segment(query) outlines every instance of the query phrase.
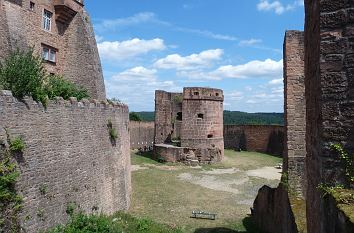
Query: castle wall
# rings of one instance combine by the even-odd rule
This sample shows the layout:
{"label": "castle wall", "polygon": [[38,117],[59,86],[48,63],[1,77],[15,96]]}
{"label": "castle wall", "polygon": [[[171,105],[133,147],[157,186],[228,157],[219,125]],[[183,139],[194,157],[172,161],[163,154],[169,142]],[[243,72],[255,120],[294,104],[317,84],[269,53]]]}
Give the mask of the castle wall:
{"label": "castle wall", "polygon": [[182,108],[183,116],[181,132],[181,147],[202,148],[206,148],[215,147],[219,149],[221,153],[221,158],[223,157],[224,151],[223,128],[223,94],[222,90],[209,88],[184,88]]}
{"label": "castle wall", "polygon": [[329,0],[315,1],[305,0],[306,15],[305,36],[305,74],[307,118],[306,140],[307,144],[307,164],[308,182],[307,203],[308,233],[322,232],[326,233],[341,232],[334,222],[336,218],[327,214],[325,201],[317,188],[320,183],[344,183],[344,176],[343,167],[338,155],[330,147],[331,143],[341,143],[349,154],[354,154],[354,82],[353,37],[354,33],[353,26],[354,19],[353,14],[354,2],[345,0],[341,1],[333,1]]}
{"label": "castle wall", "polygon": [[182,93],[171,93],[163,91],[157,90],[155,93],[155,138],[154,140],[155,144],[167,143],[170,142],[173,137],[177,137],[181,136],[176,133],[181,131],[175,128],[181,124],[176,124],[177,114],[182,111]]}
{"label": "castle wall", "polygon": [[[32,11],[30,8],[30,0],[24,0],[19,4],[15,4],[11,1],[5,0],[0,0],[1,9],[0,38],[0,60],[7,56],[9,52],[18,49],[24,49],[33,48],[36,54],[41,55],[43,46],[49,47],[56,50],[56,62],[45,62],[45,67],[49,73],[59,74],[64,75],[65,78],[87,89],[91,97],[100,100],[105,100],[105,90],[101,65],[95,38],[90,19],[87,13],[76,1],[71,0],[73,8],[78,12],[70,22],[64,23],[55,20],[56,15],[53,2],[48,0],[38,0],[34,1],[35,7]],[[52,20],[51,31],[47,31],[42,28],[42,17],[44,8],[53,13]]]}
{"label": "castle wall", "polygon": [[154,122],[144,122],[130,121],[129,129],[130,131],[130,148],[133,149],[139,149],[152,148],[154,139]]}
{"label": "castle wall", "polygon": [[230,149],[238,150],[253,151],[263,153],[268,153],[274,155],[280,156],[283,154],[284,144],[284,126],[262,125],[224,125],[224,136],[225,148]]}
{"label": "castle wall", "polygon": [[288,31],[285,33],[284,48],[284,95],[285,130],[285,146],[284,167],[283,172],[287,173],[288,177],[289,185],[292,191],[296,192],[299,196],[304,198],[306,195],[306,171],[305,167],[306,151],[306,106],[305,91],[304,68],[304,33],[300,31]]}
{"label": "castle wall", "polygon": [[[131,188],[130,176],[129,127],[128,107],[124,105],[117,105],[113,106],[89,101],[78,102],[73,99],[69,102],[59,98],[54,101],[50,101],[47,109],[30,99],[20,102],[6,91],[0,91],[0,141],[6,141],[5,128],[9,133],[10,137],[22,137],[26,145],[23,155],[17,158],[17,162],[20,169],[20,175],[16,187],[19,193],[23,198],[23,208],[20,215],[20,222],[25,231],[31,233],[64,223],[69,219],[66,210],[69,203],[73,202],[86,213],[93,212],[111,214],[119,210],[129,209]],[[107,124],[110,119],[118,135],[115,143],[111,142]],[[44,186],[46,191],[41,193]]]}

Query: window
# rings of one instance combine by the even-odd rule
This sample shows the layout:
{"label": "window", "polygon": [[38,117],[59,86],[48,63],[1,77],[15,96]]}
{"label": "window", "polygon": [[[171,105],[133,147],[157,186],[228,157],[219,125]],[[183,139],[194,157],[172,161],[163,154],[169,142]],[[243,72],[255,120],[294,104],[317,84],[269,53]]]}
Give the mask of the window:
{"label": "window", "polygon": [[213,135],[212,134],[208,134],[207,137],[209,138],[213,138]]}
{"label": "window", "polygon": [[217,98],[219,95],[219,93],[216,93]]}
{"label": "window", "polygon": [[46,10],[44,10],[43,13],[43,26],[42,24],[43,29],[48,30],[46,31],[51,31],[51,27],[52,15],[54,15],[50,12]]}
{"label": "window", "polygon": [[199,92],[193,92],[195,93],[193,94],[198,96],[199,94]]}
{"label": "window", "polygon": [[177,115],[176,120],[181,121],[182,121],[182,112],[178,112]]}
{"label": "window", "polygon": [[43,60],[48,61],[55,63],[56,63],[56,53],[57,53],[56,49],[45,46],[43,46],[42,51],[42,56]]}
{"label": "window", "polygon": [[198,114],[198,119],[203,119],[204,118],[204,114]]}
{"label": "window", "polygon": [[31,1],[30,2],[30,9],[31,11],[35,11],[35,3]]}

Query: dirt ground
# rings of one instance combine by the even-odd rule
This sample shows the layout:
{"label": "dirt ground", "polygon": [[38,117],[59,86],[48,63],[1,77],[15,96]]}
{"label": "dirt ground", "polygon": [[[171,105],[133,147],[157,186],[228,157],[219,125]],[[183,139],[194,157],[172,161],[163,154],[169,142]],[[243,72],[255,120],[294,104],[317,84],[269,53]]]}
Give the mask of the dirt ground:
{"label": "dirt ground", "polygon": [[[139,217],[149,217],[156,221],[180,228],[187,233],[194,232],[198,233],[209,232],[250,232],[245,225],[251,207],[260,187],[267,185],[274,187],[279,183],[281,170],[275,168],[276,163],[282,162],[280,158],[258,153],[248,152],[236,152],[226,149],[224,161],[217,164],[198,167],[190,167],[179,164],[162,164],[150,159],[148,154],[143,156],[132,153],[132,175],[133,195],[130,213]],[[192,211],[203,211],[217,214],[216,220],[203,220],[190,218]]]}

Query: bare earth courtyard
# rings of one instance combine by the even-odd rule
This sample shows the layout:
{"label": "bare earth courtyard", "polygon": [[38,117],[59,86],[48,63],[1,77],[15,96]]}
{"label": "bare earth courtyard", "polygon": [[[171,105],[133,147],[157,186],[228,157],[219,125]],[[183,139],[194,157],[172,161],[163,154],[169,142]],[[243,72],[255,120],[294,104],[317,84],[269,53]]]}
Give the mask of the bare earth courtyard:
{"label": "bare earth courtyard", "polygon": [[[158,222],[181,228],[185,232],[251,232],[247,227],[247,219],[251,207],[259,189],[265,184],[275,188],[279,184],[282,170],[274,168],[283,159],[269,155],[251,152],[237,152],[230,150],[225,150],[225,158],[221,163],[197,167],[191,167],[175,164],[161,164],[147,157],[150,155],[140,155],[132,151],[132,179],[133,193],[130,213],[139,217],[148,217]],[[197,220],[190,217],[193,210],[217,213],[217,220]]]}

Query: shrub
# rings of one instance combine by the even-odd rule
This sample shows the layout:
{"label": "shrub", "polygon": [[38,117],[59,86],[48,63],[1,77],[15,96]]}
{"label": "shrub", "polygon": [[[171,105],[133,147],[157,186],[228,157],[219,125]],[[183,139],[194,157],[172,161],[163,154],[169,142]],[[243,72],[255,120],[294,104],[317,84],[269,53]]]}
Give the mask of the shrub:
{"label": "shrub", "polygon": [[33,99],[40,102],[45,103],[46,99],[46,95],[43,90],[43,83],[46,77],[46,73],[42,63],[42,58],[33,55],[33,50],[25,51],[16,50],[16,51],[11,53],[9,57],[7,57],[3,63],[0,63],[0,85],[4,89],[11,90],[14,96],[21,99],[25,96],[32,96]]}
{"label": "shrub", "polygon": [[25,148],[26,147],[24,142],[22,138],[18,137],[10,141],[10,151],[14,153],[23,152]]}
{"label": "shrub", "polygon": [[42,59],[40,57],[33,55],[33,50],[25,51],[16,50],[2,63],[0,63],[0,89],[10,90],[16,98],[22,99],[26,96],[31,96],[36,101],[41,102],[46,107],[48,98],[52,99],[56,97],[62,97],[67,100],[71,97],[75,97],[79,100],[90,97],[87,90],[78,86],[71,82],[64,79],[63,77],[54,75],[48,75],[43,65]]}
{"label": "shrub", "polygon": [[71,97],[75,97],[79,100],[90,97],[86,89],[83,88],[78,86],[71,82],[64,79],[63,77],[54,75],[50,75],[44,89],[45,89],[45,92],[49,98],[49,99],[53,99],[56,97],[61,97],[67,100]]}
{"label": "shrub", "polygon": [[142,121],[142,118],[140,117],[141,116],[136,113],[136,112],[133,112],[129,113],[129,120],[132,121]]}

